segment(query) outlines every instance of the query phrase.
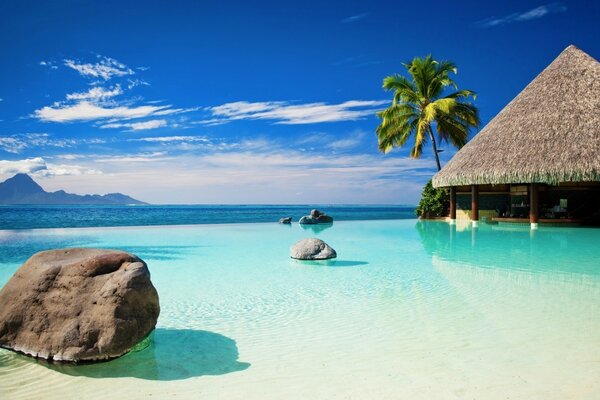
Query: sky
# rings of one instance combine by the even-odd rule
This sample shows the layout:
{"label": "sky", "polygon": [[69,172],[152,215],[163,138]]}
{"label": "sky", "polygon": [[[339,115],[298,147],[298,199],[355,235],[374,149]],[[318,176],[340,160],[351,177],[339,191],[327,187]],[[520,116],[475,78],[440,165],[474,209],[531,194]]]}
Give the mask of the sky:
{"label": "sky", "polygon": [[[375,131],[378,121],[375,112],[389,106],[392,96],[381,88],[384,76],[406,72],[402,64],[417,56],[432,55],[436,60],[453,60],[459,69],[455,79],[460,88],[475,90],[483,127],[567,46],[574,44],[595,58],[600,58],[600,1],[434,1],[425,2],[377,1],[270,1],[46,1],[4,0],[0,4],[0,177],[1,181],[19,172],[29,173],[48,191],[63,189],[74,194],[121,192],[153,204],[417,204],[422,187],[437,170],[431,149],[427,147],[420,159],[409,159],[410,145],[387,154],[378,153]],[[446,163],[456,150],[442,143],[441,162]]]}

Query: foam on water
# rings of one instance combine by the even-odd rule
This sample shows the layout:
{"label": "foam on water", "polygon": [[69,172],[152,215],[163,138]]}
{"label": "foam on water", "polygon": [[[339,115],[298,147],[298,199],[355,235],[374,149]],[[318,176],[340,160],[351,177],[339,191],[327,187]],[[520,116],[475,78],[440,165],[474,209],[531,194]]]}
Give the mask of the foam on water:
{"label": "foam on water", "polygon": [[[103,229],[75,229],[4,232],[0,235],[0,286],[29,255],[44,248],[76,245],[125,249],[136,253],[148,263],[161,300],[161,317],[149,345],[118,360],[95,365],[75,366],[49,365],[0,349],[0,399],[53,398],[105,398],[108,389],[115,398],[158,398],[279,399],[283,398],[420,399],[472,398],[491,399],[591,399],[600,397],[600,249],[600,229],[540,228],[537,232],[484,225],[476,229],[437,222],[397,221],[339,222],[329,229],[316,231],[273,224],[253,224]],[[299,239],[316,235],[336,249],[339,258],[333,262],[302,262],[289,259],[289,246]]]}

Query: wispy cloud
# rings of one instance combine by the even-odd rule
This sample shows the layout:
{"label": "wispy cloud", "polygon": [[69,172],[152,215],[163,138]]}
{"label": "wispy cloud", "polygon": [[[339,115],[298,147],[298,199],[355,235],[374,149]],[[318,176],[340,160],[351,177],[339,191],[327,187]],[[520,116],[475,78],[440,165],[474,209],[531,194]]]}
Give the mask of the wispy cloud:
{"label": "wispy cloud", "polygon": [[101,128],[126,128],[132,131],[148,130],[155,129],[167,126],[167,121],[163,119],[158,119],[154,120],[150,120],[141,122],[129,123],[111,123],[99,126]]}
{"label": "wispy cloud", "polygon": [[[82,62],[66,59],[63,64],[77,71],[84,77],[93,78],[99,78],[105,81],[114,78],[122,78],[119,82],[109,86],[103,86],[101,81],[91,82],[94,86],[84,91],[66,94],[65,100],[57,101],[50,105],[35,110],[31,116],[45,122],[66,123],[72,122],[99,121],[103,123],[102,128],[124,128],[130,130],[142,130],[153,129],[169,125],[176,127],[176,123],[172,123],[164,118],[132,123],[121,122],[132,119],[154,117],[162,117],[194,111],[199,108],[174,108],[170,105],[160,105],[153,102],[144,102],[140,96],[130,97],[122,96],[136,87],[149,85],[145,80],[126,77],[135,74],[133,70],[122,63],[112,58],[103,56],[97,56],[98,62]],[[42,61],[41,65],[51,65],[50,62]]]}
{"label": "wispy cloud", "polygon": [[84,144],[98,144],[105,143],[105,139],[95,138],[88,139],[84,138],[73,139],[71,138],[54,138],[47,133],[23,133],[2,137],[0,137],[0,149],[1,149],[9,153],[18,154],[29,148],[46,147],[66,148]]}
{"label": "wispy cloud", "polygon": [[550,14],[565,12],[567,9],[566,5],[560,2],[552,2],[526,11],[513,13],[500,17],[492,17],[476,22],[475,25],[481,28],[487,28],[509,24],[517,22],[524,22],[541,18]]}
{"label": "wispy cloud", "polygon": [[140,163],[155,162],[167,159],[165,158],[166,152],[153,152],[149,153],[143,153],[133,156],[101,156],[94,159],[95,162],[108,163]]}
{"label": "wispy cloud", "polygon": [[0,160],[0,174],[4,175],[8,175],[20,173],[24,173],[31,174],[35,176],[54,176],[77,175],[99,174],[103,173],[101,171],[94,169],[77,165],[59,164],[55,164],[47,163],[45,159],[41,157],[35,157],[19,160]]}
{"label": "wispy cloud", "polygon": [[200,122],[211,123],[238,120],[273,120],[275,124],[307,124],[327,122],[348,121],[357,120],[373,114],[377,111],[376,107],[387,103],[387,101],[374,101],[352,100],[337,104],[316,103],[296,104],[281,101],[261,102],[251,102],[241,101],[208,108],[214,118]]}
{"label": "wispy cloud", "polygon": [[135,72],[124,64],[112,58],[98,55],[98,62],[94,63],[86,63],[71,59],[64,59],[64,65],[78,72],[83,76],[91,78],[100,78],[106,81],[115,76],[119,77],[136,74]]}
{"label": "wispy cloud", "polygon": [[126,106],[110,107],[104,107],[88,101],[81,101],[71,105],[67,105],[61,104],[54,107],[46,106],[34,112],[34,116],[42,121],[51,122],[59,122],[88,121],[104,119],[128,119],[148,117],[155,114],[166,115],[170,113],[176,112],[176,110],[170,109],[170,106],[149,106],[149,105],[130,107]]}
{"label": "wispy cloud", "polygon": [[360,14],[359,14],[347,17],[341,20],[340,22],[343,23],[347,24],[348,23],[353,23],[361,20],[365,18],[370,14],[366,13],[362,13]]}
{"label": "wispy cloud", "polygon": [[123,90],[122,90],[120,85],[118,84],[111,88],[104,88],[99,86],[90,88],[88,91],[84,92],[77,93],[67,94],[66,99],[69,100],[102,100],[114,97],[123,94]]}
{"label": "wispy cloud", "polygon": [[48,67],[51,69],[58,69],[58,67],[54,61],[40,61],[39,65],[46,67]]}
{"label": "wispy cloud", "polygon": [[[384,156],[377,153],[355,154],[341,150],[361,145],[364,132],[356,130],[343,137],[317,132],[293,143],[288,140],[277,140],[267,137],[250,137],[239,141],[196,136],[161,136],[124,139],[133,144],[140,145],[133,150],[84,155],[69,153],[0,163],[0,178],[5,178],[7,173],[26,172],[41,177],[56,176],[45,184],[50,188],[74,188],[78,191],[92,192],[118,191],[156,203],[221,203],[225,202],[236,203],[333,203],[339,202],[374,203],[410,203],[415,202],[422,185],[434,171],[434,163],[430,157],[416,160],[394,154]],[[162,183],[158,186],[146,184],[148,175]],[[299,142],[314,145],[314,149],[302,149]],[[237,191],[230,191],[233,185]],[[326,136],[328,140],[319,140]]]}
{"label": "wispy cloud", "polygon": [[309,150],[324,149],[332,150],[337,152],[349,150],[355,148],[361,144],[366,135],[364,131],[358,129],[349,133],[335,136],[324,132],[316,132],[305,136],[295,142],[299,146],[306,146]]}
{"label": "wispy cloud", "polygon": [[211,141],[203,136],[165,136],[163,137],[148,137],[133,139],[128,140],[131,141],[154,142],[159,143],[182,142],[202,142],[207,143]]}

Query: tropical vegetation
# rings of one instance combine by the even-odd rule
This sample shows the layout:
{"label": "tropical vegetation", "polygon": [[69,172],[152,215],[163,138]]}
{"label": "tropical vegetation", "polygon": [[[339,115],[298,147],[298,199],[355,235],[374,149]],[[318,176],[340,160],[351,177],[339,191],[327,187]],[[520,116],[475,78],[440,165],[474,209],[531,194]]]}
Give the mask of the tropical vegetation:
{"label": "tropical vegetation", "polygon": [[[478,109],[469,101],[475,99],[476,93],[470,90],[458,90],[457,85],[449,75],[458,73],[454,63],[448,61],[438,62],[430,56],[423,58],[416,57],[410,63],[404,64],[411,79],[399,74],[388,76],[383,80],[383,89],[394,92],[391,106],[376,115],[382,120],[376,131],[380,151],[387,153],[395,147],[400,147],[406,144],[410,137],[415,137],[410,156],[417,159],[421,156],[424,145],[431,141],[438,171],[441,169],[438,145],[445,142],[459,148],[466,144],[471,129],[479,125]],[[445,94],[451,88],[453,92]]]}
{"label": "tropical vegetation", "polygon": [[434,188],[430,179],[423,189],[421,199],[415,211],[416,215],[422,218],[427,218],[447,216],[449,211],[450,196],[446,188]]}

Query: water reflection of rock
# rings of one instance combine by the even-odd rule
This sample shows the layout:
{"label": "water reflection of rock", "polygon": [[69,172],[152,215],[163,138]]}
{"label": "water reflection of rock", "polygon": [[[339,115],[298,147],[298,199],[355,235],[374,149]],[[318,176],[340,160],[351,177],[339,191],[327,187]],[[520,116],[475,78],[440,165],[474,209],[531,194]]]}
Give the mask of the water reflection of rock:
{"label": "water reflection of rock", "polygon": [[299,225],[303,230],[310,231],[316,234],[317,234],[326,230],[332,227],[334,225],[332,224],[299,224]]}
{"label": "water reflection of rock", "polygon": [[133,351],[120,358],[103,363],[78,365],[70,364],[44,364],[49,368],[68,375],[95,378],[133,377],[142,379],[167,381],[184,379],[206,375],[221,375],[247,369],[251,364],[238,361],[239,354],[235,341],[225,336],[208,331],[196,330],[163,329],[159,328],[155,330],[145,344],[138,346],[138,351]]}

